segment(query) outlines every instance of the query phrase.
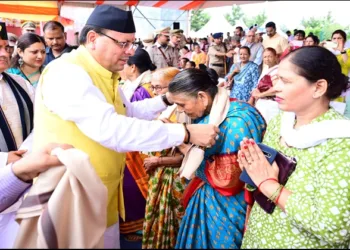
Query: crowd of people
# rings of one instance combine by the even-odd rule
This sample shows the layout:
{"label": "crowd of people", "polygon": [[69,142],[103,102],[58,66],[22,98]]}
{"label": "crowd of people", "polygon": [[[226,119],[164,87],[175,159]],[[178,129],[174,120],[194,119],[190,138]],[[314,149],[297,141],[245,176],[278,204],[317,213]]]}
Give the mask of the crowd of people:
{"label": "crowd of people", "polygon": [[[335,30],[329,40],[321,41],[314,35],[297,29],[286,38],[276,32],[276,23],[268,22],[263,31],[255,25],[245,32],[239,25],[232,34],[212,33],[205,38],[186,38],[182,30],[163,27],[138,42],[132,13],[109,5],[99,5],[93,11],[79,34],[79,46],[68,46],[64,26],[56,21],[49,21],[43,26],[44,37],[35,34],[36,24],[28,21],[22,25],[22,36],[7,34],[5,24],[0,22],[0,150],[0,248],[37,248],[44,242],[52,248],[67,248],[79,245],[83,248],[108,248],[123,248],[126,242],[132,242],[136,248],[152,249],[291,248],[348,248],[350,244],[350,178],[347,171],[350,166],[350,82],[350,51],[344,30]],[[57,148],[70,153],[66,156],[78,165],[80,153],[87,156],[95,171],[95,177],[89,176],[92,186],[97,180],[105,186],[93,198],[100,207],[103,219],[93,217],[94,201],[81,199],[81,205],[58,191],[36,190],[45,194],[35,197],[26,194],[51,179],[46,172],[65,163],[55,154]],[[262,143],[294,162],[297,167],[284,179],[286,163],[282,161],[269,162],[261,147]],[[55,226],[57,216],[70,229],[76,227],[74,233]],[[57,198],[65,206],[64,212],[50,209]],[[247,173],[256,187],[241,181],[242,172]],[[22,211],[30,210],[33,204],[44,206],[22,217]],[[276,206],[269,213],[261,203],[262,195],[265,202]],[[61,178],[56,189],[71,186]],[[92,217],[88,224],[81,215],[90,213]],[[88,190],[81,179],[80,190]],[[70,209],[75,219],[65,216]],[[39,240],[22,241],[23,236]],[[72,189],[77,196],[85,197],[76,189]]]}

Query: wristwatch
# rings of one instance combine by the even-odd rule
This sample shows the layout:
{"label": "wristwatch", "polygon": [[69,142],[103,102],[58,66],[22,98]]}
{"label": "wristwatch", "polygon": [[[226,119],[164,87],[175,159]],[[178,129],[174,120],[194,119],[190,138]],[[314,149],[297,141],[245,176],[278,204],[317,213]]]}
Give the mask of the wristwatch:
{"label": "wristwatch", "polygon": [[169,102],[166,96],[166,94],[164,94],[161,96],[164,103],[168,106],[174,105],[173,104]]}
{"label": "wristwatch", "polygon": [[342,51],[339,53],[343,54],[346,54],[346,50]]}

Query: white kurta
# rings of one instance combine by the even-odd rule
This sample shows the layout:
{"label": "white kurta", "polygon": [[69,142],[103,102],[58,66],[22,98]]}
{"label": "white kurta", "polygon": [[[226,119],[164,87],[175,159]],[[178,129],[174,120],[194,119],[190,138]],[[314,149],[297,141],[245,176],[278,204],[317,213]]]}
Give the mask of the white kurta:
{"label": "white kurta", "polygon": [[83,133],[93,140],[108,148],[119,152],[136,151],[158,151],[182,144],[185,136],[185,131],[183,125],[179,124],[165,124],[160,121],[143,121],[138,119],[151,120],[156,118],[158,113],[166,109],[166,106],[160,97],[153,98],[131,103],[124,95],[120,87],[119,92],[127,111],[127,116],[117,114],[113,105],[109,104],[106,100],[102,92],[93,84],[92,80],[85,70],[78,65],[58,62],[58,65],[52,65],[50,70],[45,75],[45,84],[36,88],[41,88],[44,105],[52,112],[65,120],[74,122]]}

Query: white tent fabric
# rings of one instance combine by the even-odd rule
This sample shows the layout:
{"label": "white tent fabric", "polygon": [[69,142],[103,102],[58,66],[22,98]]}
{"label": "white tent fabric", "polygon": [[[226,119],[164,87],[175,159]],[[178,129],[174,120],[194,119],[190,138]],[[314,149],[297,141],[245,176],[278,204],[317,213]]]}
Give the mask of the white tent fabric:
{"label": "white tent fabric", "polygon": [[231,6],[234,4],[240,5],[241,4],[247,4],[251,3],[264,2],[262,1],[213,1],[203,0],[171,1],[140,1],[131,0],[125,1],[116,1],[110,0],[106,1],[100,0],[59,0],[64,5],[66,3],[80,3],[98,5],[102,4],[119,5],[133,6],[138,5],[136,6],[156,7],[173,9],[186,10],[196,9],[201,8],[201,9],[214,7]]}
{"label": "white tent fabric", "polygon": [[242,21],[242,17],[241,19],[236,21],[234,27],[234,28],[238,26],[242,27],[244,31],[245,30],[249,29],[249,27],[247,27],[243,20]]}
{"label": "white tent fabric", "polygon": [[201,29],[196,32],[194,32],[190,33],[191,37],[195,37],[200,38],[206,37],[211,33],[223,32],[225,37],[227,32],[231,32],[230,33],[234,32],[235,27],[234,27],[227,21],[223,15],[218,15],[214,17],[213,17],[209,20],[207,24],[204,25]]}

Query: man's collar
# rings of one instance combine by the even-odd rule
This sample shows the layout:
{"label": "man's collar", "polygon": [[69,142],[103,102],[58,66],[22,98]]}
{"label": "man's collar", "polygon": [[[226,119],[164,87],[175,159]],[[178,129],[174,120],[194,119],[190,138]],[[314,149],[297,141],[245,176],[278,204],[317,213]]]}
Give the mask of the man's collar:
{"label": "man's collar", "polygon": [[272,37],[268,37],[270,38],[274,38],[279,36],[280,35],[276,32]]}
{"label": "man's collar", "polygon": [[246,41],[245,46],[249,46],[247,47],[252,46],[256,43],[254,42],[251,43],[247,42]]}
{"label": "man's collar", "polygon": [[[158,41],[154,44],[156,44],[157,48],[163,47]],[[168,46],[167,44],[166,49]]]}
{"label": "man's collar", "polygon": [[[46,54],[50,54],[51,53],[52,55],[52,48],[50,47],[46,47]],[[61,50],[61,55],[63,51],[68,47],[70,46],[66,43],[65,44],[65,45],[62,51]]]}

